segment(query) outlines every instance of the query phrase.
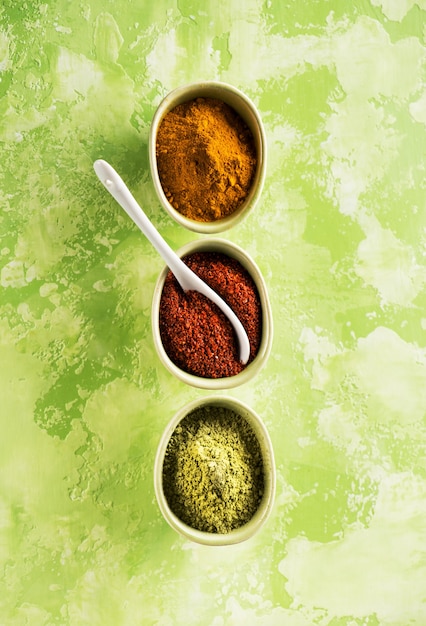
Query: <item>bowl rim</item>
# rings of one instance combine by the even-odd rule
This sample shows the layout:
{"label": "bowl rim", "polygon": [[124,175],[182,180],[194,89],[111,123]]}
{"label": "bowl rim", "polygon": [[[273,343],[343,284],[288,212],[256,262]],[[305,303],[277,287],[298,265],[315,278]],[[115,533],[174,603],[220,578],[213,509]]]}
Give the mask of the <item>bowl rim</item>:
{"label": "bowl rim", "polygon": [[[195,399],[186,404],[177,411],[165,427],[158,443],[154,464],[154,491],[159,508],[166,522],[180,535],[197,543],[210,546],[222,546],[236,544],[251,538],[263,527],[270,515],[274,504],[276,485],[276,469],[272,442],[265,424],[258,413],[241,400],[223,395],[214,395]],[[176,427],[183,418],[194,410],[207,405],[221,406],[231,409],[246,419],[253,430],[259,442],[261,449],[264,468],[265,490],[260,505],[251,520],[242,526],[227,533],[211,533],[195,529],[185,523],[176,516],[170,508],[165,497],[162,486],[162,472],[164,455],[169,441]]]}
{"label": "bowl rim", "polygon": [[[212,234],[225,231],[233,227],[249,214],[254,208],[258,202],[263,189],[266,173],[267,163],[266,134],[262,120],[257,108],[251,99],[242,91],[233,85],[220,81],[204,81],[185,84],[174,89],[165,96],[156,109],[150,126],[148,143],[149,161],[151,176],[157,196],[162,206],[170,216],[179,224],[188,230],[204,234]],[[248,125],[254,137],[258,161],[253,181],[248,195],[242,204],[230,215],[218,220],[209,222],[202,222],[185,217],[170,204],[163,190],[158,171],[156,153],[156,140],[158,128],[164,116],[177,105],[195,98],[196,97],[216,97],[233,107]]]}
{"label": "bowl rim", "polygon": [[254,359],[239,373],[233,376],[218,378],[205,378],[186,372],[180,368],[171,360],[166,351],[161,340],[158,321],[159,317],[159,307],[164,281],[169,270],[168,265],[164,266],[157,279],[153,293],[151,311],[151,324],[154,343],[159,359],[169,372],[182,382],[193,387],[210,390],[220,390],[234,388],[252,380],[263,368],[267,361],[271,352],[273,337],[273,321],[272,310],[266,284],[262,274],[256,263],[248,253],[235,243],[224,239],[215,237],[190,241],[177,250],[178,257],[182,257],[197,251],[214,251],[221,252],[236,259],[250,274],[254,281],[260,297],[262,312],[262,335],[258,353]]}

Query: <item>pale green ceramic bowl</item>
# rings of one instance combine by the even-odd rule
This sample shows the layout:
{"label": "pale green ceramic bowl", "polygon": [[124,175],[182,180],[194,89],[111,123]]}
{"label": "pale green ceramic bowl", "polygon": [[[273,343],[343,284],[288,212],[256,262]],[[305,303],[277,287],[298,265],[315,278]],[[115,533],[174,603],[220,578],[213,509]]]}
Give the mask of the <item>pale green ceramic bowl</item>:
{"label": "pale green ceramic bowl", "polygon": [[[205,234],[211,234],[224,231],[235,226],[252,211],[259,199],[263,188],[266,171],[266,137],[261,118],[253,102],[237,88],[222,82],[211,81],[195,83],[179,87],[167,95],[160,104],[154,115],[150,129],[149,144],[149,157],[151,174],[155,189],[161,204],[170,216],[180,225],[192,231]],[[156,151],[157,131],[162,120],[167,113],[178,105],[198,97],[209,97],[221,100],[233,108],[247,124],[253,134],[257,155],[257,166],[250,192],[242,205],[231,215],[216,221],[204,222],[188,219],[173,207],[167,199],[162,187],[157,166]]]}
{"label": "pale green ceramic bowl", "polygon": [[[251,538],[263,527],[271,512],[275,496],[276,478],[276,471],[272,444],[266,427],[261,419],[251,408],[239,401],[223,396],[212,396],[193,401],[182,408],[175,414],[165,429],[158,446],[154,466],[154,488],[156,497],[160,510],[168,524],[185,538],[197,543],[212,546],[223,546],[239,543]],[[183,418],[194,410],[207,405],[212,405],[225,407],[239,414],[246,420],[253,430],[258,440],[262,455],[264,474],[264,495],[257,510],[249,522],[237,529],[225,534],[204,532],[195,529],[180,520],[170,508],[163,491],[163,462],[168,443],[176,427]]]}
{"label": "pale green ceramic bowl", "polygon": [[271,307],[265,282],[259,268],[247,253],[237,245],[228,241],[216,238],[210,238],[193,241],[188,243],[177,251],[178,257],[183,257],[189,254],[200,251],[211,251],[220,252],[236,259],[249,272],[255,283],[260,297],[262,312],[262,334],[259,349],[255,358],[238,374],[234,376],[213,379],[200,377],[186,372],[177,366],[169,357],[162,343],[159,327],[159,312],[161,296],[168,271],[168,266],[164,267],[157,280],[153,296],[151,318],[154,343],[159,358],[168,371],[181,381],[191,386],[211,390],[216,390],[237,387],[253,379],[260,371],[266,363],[271,350],[273,335],[273,321]]}

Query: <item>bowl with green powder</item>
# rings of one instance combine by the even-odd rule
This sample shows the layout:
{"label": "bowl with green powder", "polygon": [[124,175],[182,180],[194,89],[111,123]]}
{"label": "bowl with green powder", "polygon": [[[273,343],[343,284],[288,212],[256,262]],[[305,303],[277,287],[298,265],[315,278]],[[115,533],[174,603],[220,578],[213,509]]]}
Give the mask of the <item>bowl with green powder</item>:
{"label": "bowl with green powder", "polygon": [[207,238],[187,243],[176,252],[190,268],[225,300],[240,320],[246,330],[250,345],[250,355],[246,364],[240,363],[238,342],[232,324],[212,301],[195,291],[184,292],[168,267],[164,267],[157,280],[152,301],[151,319],[154,344],[160,361],[171,374],[185,384],[211,391],[236,387],[248,382],[257,376],[266,363],[270,353],[273,335],[273,318],[266,285],[260,270],[245,250],[233,243],[219,238]]}
{"label": "bowl with green powder", "polygon": [[149,144],[150,171],[156,192],[162,206],[173,219],[182,226],[196,232],[210,234],[226,230],[235,226],[256,206],[263,187],[266,171],[266,137],[261,118],[253,102],[236,87],[222,82],[208,81],[178,87],[164,98],[155,112],[150,129]]}
{"label": "bowl with green powder", "polygon": [[276,479],[273,449],[268,432],[261,418],[244,403],[224,396],[214,396],[195,400],[179,410],[168,424],[160,440],[154,464],[154,485],[157,502],[165,519],[172,528],[186,538],[198,543],[213,546],[231,545],[249,539],[261,529],[270,515],[274,500]]}

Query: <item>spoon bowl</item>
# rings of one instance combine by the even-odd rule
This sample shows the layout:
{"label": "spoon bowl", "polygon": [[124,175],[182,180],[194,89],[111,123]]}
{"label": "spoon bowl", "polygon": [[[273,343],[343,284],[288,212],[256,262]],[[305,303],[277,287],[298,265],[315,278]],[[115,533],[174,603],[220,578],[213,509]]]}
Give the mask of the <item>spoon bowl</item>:
{"label": "spoon bowl", "polygon": [[110,164],[100,158],[94,162],[94,169],[98,177],[104,186],[144,234],[163,258],[184,291],[197,291],[213,301],[227,317],[233,326],[238,340],[240,361],[246,365],[250,355],[250,346],[247,334],[242,324],[233,311],[222,298],[190,269],[169,246],[152,224],[119,175]]}

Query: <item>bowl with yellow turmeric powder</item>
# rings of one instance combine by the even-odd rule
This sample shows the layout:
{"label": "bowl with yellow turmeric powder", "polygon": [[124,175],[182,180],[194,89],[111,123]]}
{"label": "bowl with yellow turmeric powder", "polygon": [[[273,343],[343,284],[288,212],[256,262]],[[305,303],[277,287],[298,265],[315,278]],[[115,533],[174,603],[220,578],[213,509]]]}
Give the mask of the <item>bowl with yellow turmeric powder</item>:
{"label": "bowl with yellow turmeric powder", "polygon": [[149,156],[152,179],[161,205],[176,222],[193,231],[205,234],[216,233],[234,227],[254,208],[259,199],[263,187],[266,169],[266,138],[261,118],[257,109],[251,100],[236,87],[220,82],[211,81],[182,86],[169,93],[158,106],[151,124],[149,142]]}
{"label": "bowl with yellow turmeric powder", "polygon": [[172,528],[186,538],[198,543],[214,546],[235,544],[249,539],[262,528],[269,516],[273,505],[276,477],[273,448],[266,426],[256,412],[242,402],[223,396],[214,396],[193,401],[182,408],[175,414],[165,429],[158,446],[154,466],[154,487],[157,501],[164,518]]}
{"label": "bowl with yellow turmeric powder", "polygon": [[170,373],[182,382],[191,386],[211,390],[216,390],[237,387],[253,379],[265,365],[270,353],[273,335],[273,320],[267,288],[260,270],[248,253],[232,242],[214,237],[189,242],[177,251],[178,256],[229,305],[244,327],[250,343],[250,354],[246,364],[240,361],[239,345],[232,324],[217,305],[200,293],[191,290],[184,292],[177,280],[166,265],[160,273],[155,286],[152,301],[151,319],[154,344],[160,361]]}

